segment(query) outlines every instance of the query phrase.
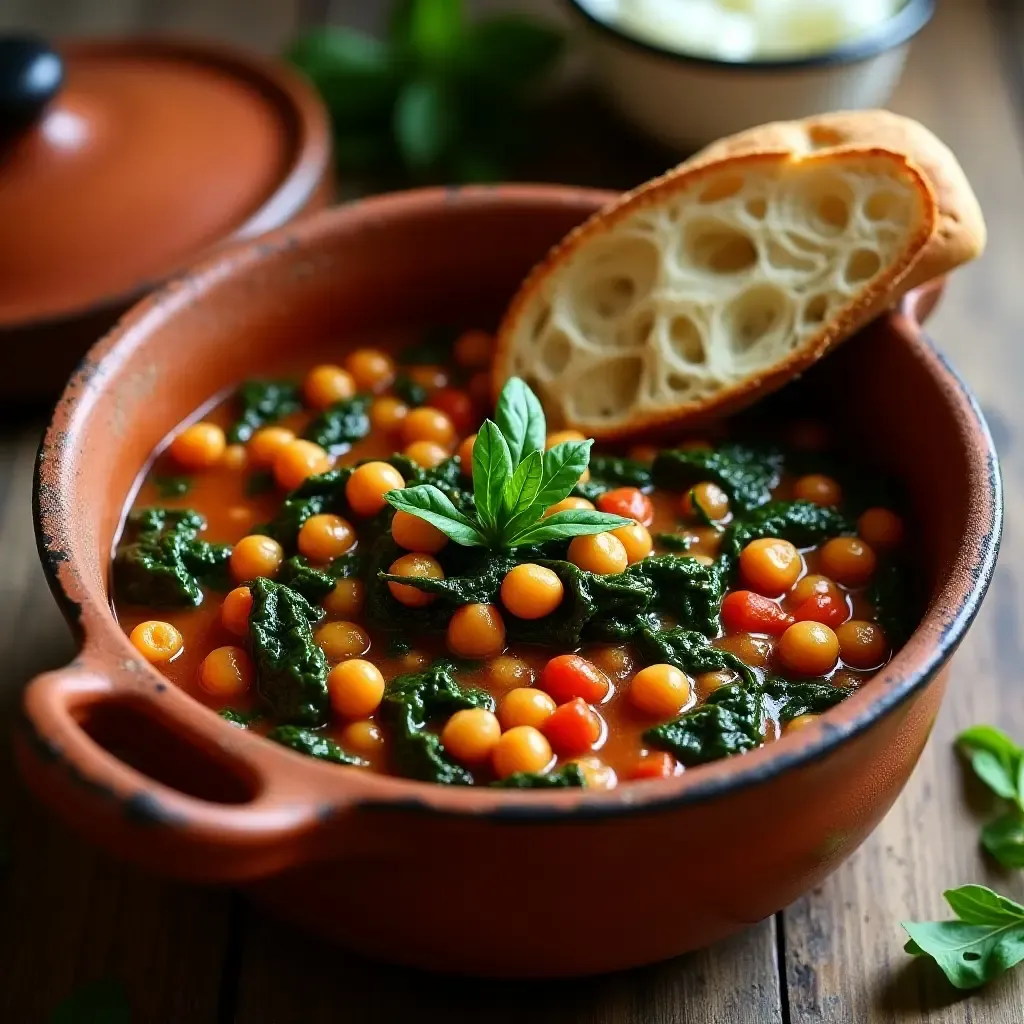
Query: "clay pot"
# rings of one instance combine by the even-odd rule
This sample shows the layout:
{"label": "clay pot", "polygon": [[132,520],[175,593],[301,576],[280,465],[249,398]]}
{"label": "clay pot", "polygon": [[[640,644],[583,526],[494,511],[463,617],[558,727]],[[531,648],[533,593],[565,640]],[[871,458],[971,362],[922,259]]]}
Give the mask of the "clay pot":
{"label": "clay pot", "polygon": [[[946,684],[945,668],[978,609],[994,566],[1001,527],[1000,484],[993,444],[975,402],[914,321],[934,293],[877,323],[807,376],[807,387],[824,396],[836,423],[849,423],[862,447],[907,482],[931,599],[926,616],[910,641],[876,678],[818,722],[750,754],[613,791],[511,791],[435,786],[312,761],[226,723],[142,662],[110,613],[109,557],[126,498],[157,442],[203,401],[289,352],[337,337],[357,342],[363,328],[394,322],[493,322],[533,261],[610,196],[550,186],[423,191],[378,198],[323,213],[218,257],[138,306],[90,355],[64,394],[40,451],[35,500],[39,548],[52,587],[82,646],[70,667],[35,679],[26,690],[16,754],[32,790],[96,843],[155,872],[199,881],[243,883],[281,914],[362,952],[413,965],[498,975],[571,975],[645,964],[711,943],[786,906],[837,867],[870,833],[901,791],[927,739]],[[479,900],[500,880],[501,927],[474,927]]]}

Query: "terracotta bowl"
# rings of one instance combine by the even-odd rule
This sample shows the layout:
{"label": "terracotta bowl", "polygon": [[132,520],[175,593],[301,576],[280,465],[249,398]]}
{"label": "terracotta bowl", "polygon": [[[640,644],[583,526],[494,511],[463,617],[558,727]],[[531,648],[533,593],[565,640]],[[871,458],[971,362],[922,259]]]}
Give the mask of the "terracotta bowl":
{"label": "terracotta bowl", "polygon": [[[871,328],[809,376],[837,420],[849,422],[864,451],[901,475],[909,489],[931,599],[926,616],[908,644],[871,683],[816,724],[757,751],[664,780],[632,784],[611,792],[514,792],[435,786],[315,762],[230,725],[142,663],[110,612],[109,557],[126,498],[155,445],[196,406],[274,360],[284,346],[302,348],[392,322],[493,322],[526,271],[547,247],[611,197],[603,193],[548,186],[416,191],[337,208],[221,255],[141,304],[91,354],[65,392],[40,450],[35,495],[37,542],[50,583],[81,644],[81,654],[67,669],[36,678],[27,688],[16,742],[19,762],[34,792],[96,843],[153,871],[196,881],[241,883],[284,916],[367,954],[430,968],[499,975],[568,975],[605,971],[660,960],[717,940],[784,907],[838,866],[870,833],[899,794],[921,753],[946,686],[946,665],[978,610],[995,562],[1001,525],[1000,482],[991,438],[973,398],[920,331],[917,320],[937,296],[926,294]],[[501,928],[474,928],[476,905],[498,879],[503,889]]]}

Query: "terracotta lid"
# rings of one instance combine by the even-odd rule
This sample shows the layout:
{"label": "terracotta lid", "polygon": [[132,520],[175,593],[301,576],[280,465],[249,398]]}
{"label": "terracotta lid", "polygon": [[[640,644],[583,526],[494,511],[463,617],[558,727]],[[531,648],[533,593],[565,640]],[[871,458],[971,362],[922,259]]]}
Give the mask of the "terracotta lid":
{"label": "terracotta lid", "polygon": [[229,238],[253,235],[285,223],[303,209],[329,176],[330,147],[327,117],[311,88],[281,64],[213,45],[149,39],[71,42],[52,51],[37,39],[0,39],[0,328],[69,316],[126,299],[192,261],[201,251]]}

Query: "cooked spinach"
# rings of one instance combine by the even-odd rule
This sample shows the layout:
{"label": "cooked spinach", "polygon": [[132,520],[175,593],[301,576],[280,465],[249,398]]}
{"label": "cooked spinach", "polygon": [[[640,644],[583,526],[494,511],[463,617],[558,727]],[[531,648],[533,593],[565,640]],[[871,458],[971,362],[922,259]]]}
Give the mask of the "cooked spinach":
{"label": "cooked spinach", "polygon": [[472,603],[492,603],[496,600],[503,578],[518,563],[515,558],[478,549],[455,549],[451,554],[459,555],[458,561],[462,564],[455,570],[458,574],[450,575],[451,560],[445,569],[446,575],[444,579],[412,578],[379,573],[377,578],[385,584],[389,581],[413,586],[414,588],[441,598],[441,602],[451,610],[459,606]]}
{"label": "cooked spinach", "polygon": [[890,643],[894,648],[904,644],[918,623],[923,602],[915,586],[916,580],[910,566],[891,561],[885,561],[880,564],[866,591],[866,597],[874,609],[875,617],[883,629]]}
{"label": "cooked spinach", "polygon": [[407,486],[426,484],[435,486],[447,496],[458,509],[467,514],[474,514],[475,506],[471,481],[462,472],[460,460],[454,456],[429,469],[423,469],[403,455],[395,455],[386,460],[402,474]]}
{"label": "cooked spinach", "polygon": [[250,585],[254,603],[249,617],[249,642],[256,669],[256,681],[259,694],[269,706],[275,719],[283,723],[317,727],[326,723],[329,713],[329,703],[327,685],[328,664],[325,656],[314,640],[312,625],[320,621],[324,612],[289,587],[260,577]]}
{"label": "cooked spinach", "polygon": [[228,432],[228,438],[231,443],[246,443],[258,429],[300,410],[302,406],[299,387],[291,381],[254,379],[245,382],[237,389],[235,400],[239,410],[238,418]]}
{"label": "cooked spinach", "polygon": [[776,704],[776,716],[780,722],[784,723],[805,714],[819,714],[839,704],[854,692],[853,688],[833,686],[829,683],[808,681],[795,682],[770,676],[765,678],[763,685],[764,693]]}
{"label": "cooked spinach", "polygon": [[698,675],[708,672],[735,671],[746,685],[755,686],[757,681],[753,670],[735,654],[716,647],[701,633],[679,628],[660,630],[645,626],[635,634],[633,641],[646,664],[663,663],[671,664],[690,675]]}
{"label": "cooked spinach", "polygon": [[418,407],[426,404],[428,394],[426,388],[416,382],[407,373],[398,373],[391,389],[397,397],[409,407]]}
{"label": "cooked spinach", "polygon": [[596,454],[591,456],[589,464],[590,478],[584,483],[578,483],[572,492],[574,496],[581,497],[593,502],[603,493],[614,488],[628,486],[635,487],[643,491],[652,489],[652,476],[650,467],[634,460],[613,456]]}
{"label": "cooked spinach", "polygon": [[355,766],[365,766],[369,763],[363,759],[348,753],[329,737],[321,735],[309,729],[288,725],[281,725],[267,733],[267,738],[306,756],[342,765]]}
{"label": "cooked spinach", "polygon": [[351,466],[309,477],[286,496],[276,516],[264,529],[267,534],[277,540],[287,550],[294,550],[300,528],[312,516],[328,512],[348,515],[349,511],[345,494],[345,486],[352,472]]}
{"label": "cooked spinach", "polygon": [[491,783],[492,786],[499,788],[524,789],[586,787],[585,778],[582,771],[576,763],[569,763],[556,771],[545,773],[533,773],[525,772],[515,773],[501,780]]}
{"label": "cooked spinach", "polygon": [[671,753],[685,765],[700,764],[751,750],[761,745],[764,739],[764,703],[760,690],[735,683],[714,690],[705,703],[674,720],[648,729],[643,735],[644,741]]}
{"label": "cooked spinach", "polygon": [[357,576],[360,572],[362,560],[357,549],[339,556],[322,568],[312,567],[304,556],[296,555],[284,561],[276,578],[280,582],[298,593],[312,604],[319,604],[333,589],[338,580]]}
{"label": "cooked spinach", "polygon": [[668,613],[678,624],[712,637],[719,633],[719,613],[725,587],[722,573],[716,565],[706,566],[690,557],[667,554],[648,557],[628,568],[625,574],[645,577],[653,586],[655,593],[651,603],[652,609]]}
{"label": "cooked spinach", "polygon": [[429,365],[443,365],[450,364],[454,345],[461,332],[459,328],[439,326],[427,330],[418,344],[403,349],[398,355],[398,362],[406,366]]}
{"label": "cooked spinach", "polygon": [[713,481],[727,493],[733,513],[749,511],[771,502],[773,490],[780,484],[784,459],[781,450],[771,446],[754,447],[727,442],[715,449],[672,449],[660,451],[654,460],[651,475],[656,487],[679,491],[687,491],[696,484],[708,480]]}
{"label": "cooked spinach", "polygon": [[340,448],[345,448],[367,436],[371,428],[368,412],[372,401],[371,395],[357,395],[351,398],[333,404],[311,421],[302,436],[329,451],[336,451]]}
{"label": "cooked spinach", "polygon": [[473,785],[472,775],[446,755],[439,736],[427,729],[431,722],[463,709],[474,708],[495,709],[494,699],[485,690],[461,688],[453,676],[454,667],[450,662],[439,661],[423,672],[407,674],[393,679],[387,686],[381,705],[381,717],[392,731],[392,755],[399,773],[412,778],[446,784]]}
{"label": "cooked spinach", "polygon": [[262,718],[262,714],[259,710],[243,711],[232,708],[224,708],[218,712],[220,716],[224,718],[232,724],[240,728],[245,729]]}
{"label": "cooked spinach", "polygon": [[671,552],[679,552],[686,553],[693,545],[694,541],[690,535],[674,533],[659,532],[653,535],[653,540],[657,544]]}
{"label": "cooked spinach", "polygon": [[202,583],[212,586],[225,585],[225,567],[230,556],[231,546],[204,541],[198,538],[206,523],[205,518],[195,511],[150,507],[138,510],[129,516],[125,534],[114,560],[114,583],[118,598],[124,602],[158,607],[197,606],[203,601]]}
{"label": "cooked spinach", "polygon": [[165,498],[181,497],[187,494],[192,487],[192,478],[186,475],[172,476],[158,476],[152,478],[155,487],[160,497]]}

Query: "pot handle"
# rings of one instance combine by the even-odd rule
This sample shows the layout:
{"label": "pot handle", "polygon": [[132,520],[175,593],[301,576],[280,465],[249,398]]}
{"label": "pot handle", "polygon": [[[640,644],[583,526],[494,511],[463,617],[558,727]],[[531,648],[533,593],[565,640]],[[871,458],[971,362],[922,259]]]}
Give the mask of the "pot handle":
{"label": "pot handle", "polygon": [[936,309],[944,293],[947,282],[947,277],[940,277],[918,287],[901,298],[898,311],[919,326],[923,326]]}
{"label": "pot handle", "polygon": [[[118,680],[82,659],[64,669],[38,676],[26,688],[23,700],[24,720],[15,735],[16,754],[30,788],[98,844],[117,855],[163,874],[196,881],[243,882],[271,875],[324,851],[323,824],[354,802],[353,787],[339,786],[339,772],[364,774],[361,769],[311,764],[306,758],[228,723],[143,665],[122,660],[125,676]],[[335,773],[317,786],[318,771]]]}

